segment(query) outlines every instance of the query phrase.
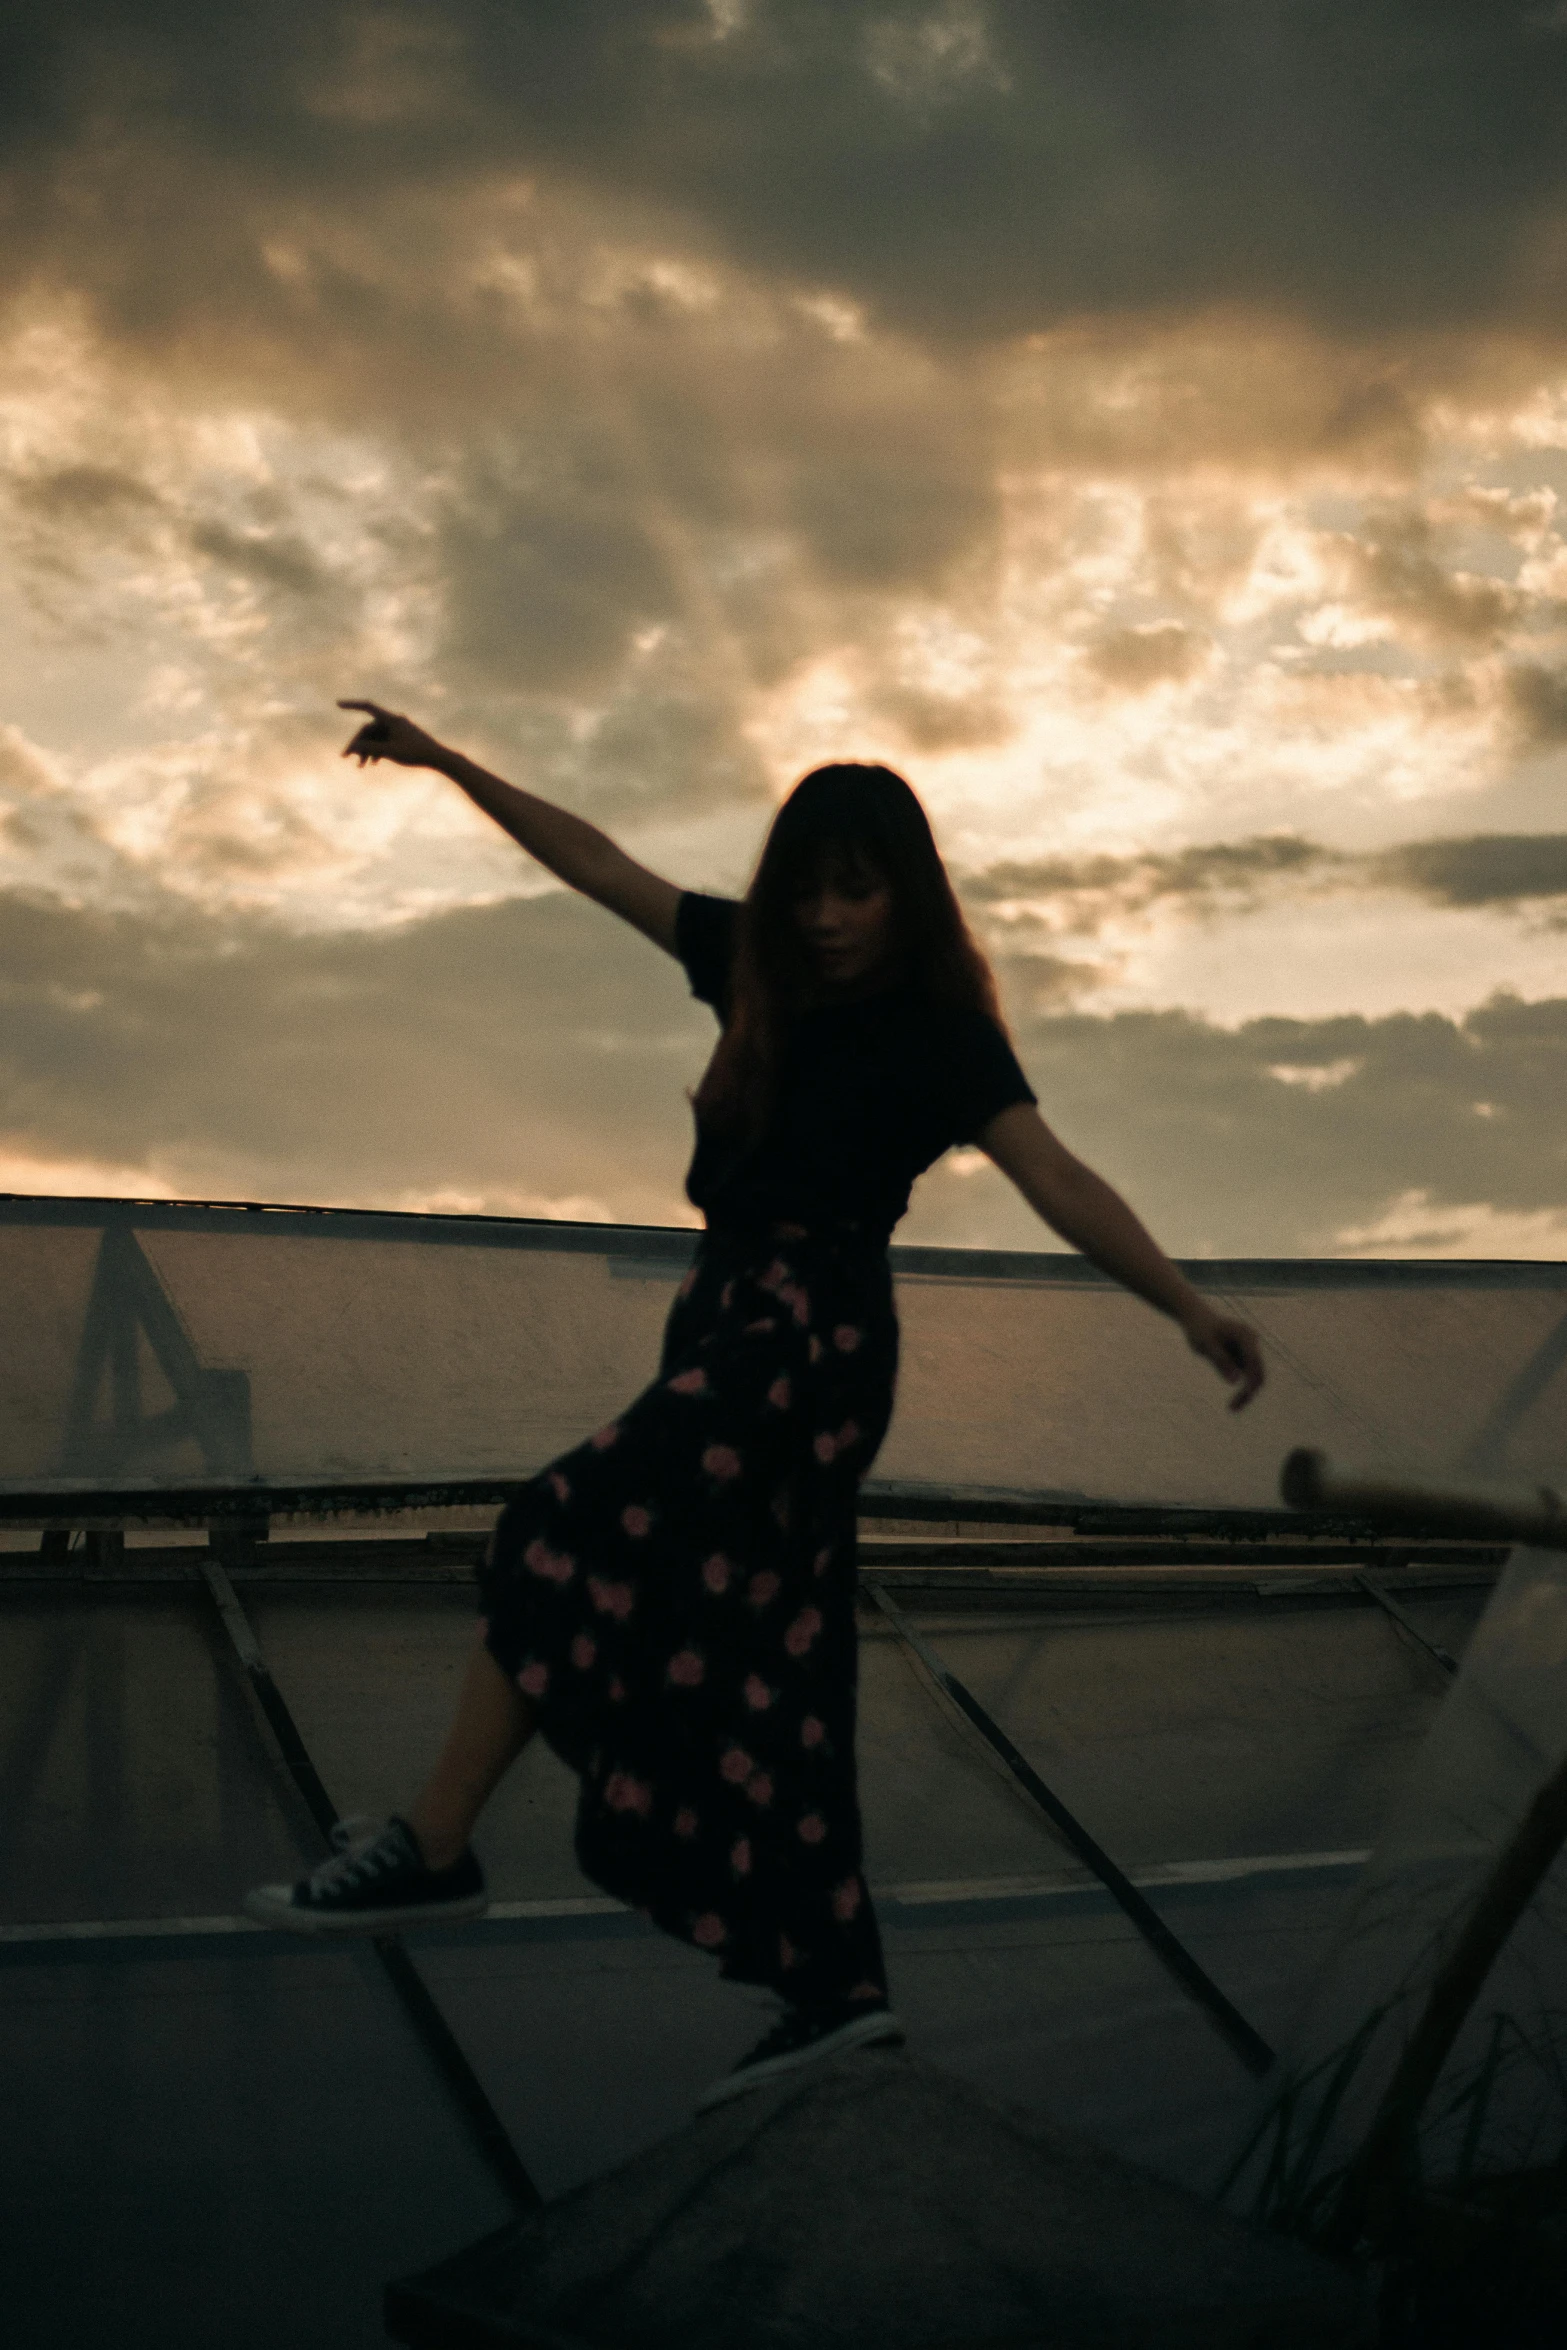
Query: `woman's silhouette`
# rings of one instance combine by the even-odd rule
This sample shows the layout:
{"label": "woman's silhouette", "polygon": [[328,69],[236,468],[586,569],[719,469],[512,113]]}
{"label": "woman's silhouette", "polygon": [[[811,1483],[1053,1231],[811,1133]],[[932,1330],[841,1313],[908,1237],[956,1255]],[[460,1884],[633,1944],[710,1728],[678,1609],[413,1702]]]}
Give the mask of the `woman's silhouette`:
{"label": "woman's silhouette", "polygon": [[684,892],[638,865],[592,825],[493,776],[378,704],[345,702],[367,718],[344,754],[444,773],[551,871],[677,957],[722,1031],[695,1098],[698,1143],[686,1186],[707,1227],[670,1317],[659,1376],[621,1415],[536,1476],[500,1513],[481,1578],[485,1616],[445,1748],[407,1816],[297,1883],[253,1892],[250,1914],[303,1932],[374,1932],[482,1911],[485,1887],[468,1839],[489,1793],[536,1729],[580,1777],[577,1854],[590,1877],[670,1932],[714,1953],[725,1975],[777,1989],[782,2019],[708,2102],[844,2047],[899,2037],[864,1875],[854,1762],[856,1497],[892,1411],[897,1342],[886,1246],[917,1176],[954,1143],[978,1143],[1058,1235],[1174,1320],[1245,1404],[1264,1375],[1254,1332],[1214,1311],[1171,1264],[1119,1196],[1049,1133],[1001,1025],[992,976],[964,921],[916,795],[883,766],[831,765],[806,776],[778,812],[744,902]]}

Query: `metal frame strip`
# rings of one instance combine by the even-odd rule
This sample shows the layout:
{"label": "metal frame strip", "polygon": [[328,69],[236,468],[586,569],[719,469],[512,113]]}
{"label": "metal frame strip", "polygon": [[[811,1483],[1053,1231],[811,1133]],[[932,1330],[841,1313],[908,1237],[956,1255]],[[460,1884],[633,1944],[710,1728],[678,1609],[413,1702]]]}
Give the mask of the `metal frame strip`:
{"label": "metal frame strip", "polygon": [[1361,1572],[1355,1575],[1354,1581],[1392,1621],[1426,1651],[1448,1676],[1455,1676],[1459,1669],[1458,1662],[1446,1648],[1423,1633],[1408,1615],[1382,1586],[1368,1574]]}
{"label": "metal frame strip", "polygon": [[[519,2214],[541,2209],[543,2201],[483,2087],[399,1937],[375,1937],[370,1945],[412,2028],[460,2112],[480,2156]],[[253,1691],[285,1765],[315,1823],[328,1843],[340,1819],[267,1665],[251,1625],[222,1566],[203,1559],[200,1569],[224,1630]]]}
{"label": "metal frame strip", "polygon": [[940,1689],[967,1718],[1051,1822],[1080,1860],[1100,1879],[1179,1987],[1199,2005],[1236,2057],[1252,2075],[1261,2078],[1274,2064],[1274,2051],[1225,1996],[1135,1886],[1041,1778],[1005,1733],[909,1622],[884,1588],[871,1578],[861,1581],[896,1632]]}

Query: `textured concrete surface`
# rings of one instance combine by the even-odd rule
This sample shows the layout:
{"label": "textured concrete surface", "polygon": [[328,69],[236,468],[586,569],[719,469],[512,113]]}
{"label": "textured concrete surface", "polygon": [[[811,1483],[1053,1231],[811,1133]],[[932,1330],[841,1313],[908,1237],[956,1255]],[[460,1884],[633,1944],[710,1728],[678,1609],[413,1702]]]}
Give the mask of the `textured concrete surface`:
{"label": "textured concrete surface", "polygon": [[471,2350],[474,2344],[584,2344],[603,2350],[998,2350],[1306,2350],[1364,2340],[1365,2299],[1359,2280],[1280,2238],[1254,2233],[1178,2189],[1085,2144],[1042,2129],[904,2053],[863,2052],[732,2103],[520,2226],[503,2230],[388,2293],[388,2331],[415,2350]]}

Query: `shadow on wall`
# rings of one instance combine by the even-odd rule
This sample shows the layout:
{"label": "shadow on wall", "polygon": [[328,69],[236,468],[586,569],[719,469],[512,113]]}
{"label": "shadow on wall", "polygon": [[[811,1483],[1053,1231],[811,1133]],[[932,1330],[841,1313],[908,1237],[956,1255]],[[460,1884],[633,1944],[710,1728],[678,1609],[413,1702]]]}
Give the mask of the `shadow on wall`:
{"label": "shadow on wall", "polygon": [[[250,1378],[244,1369],[204,1368],[182,1319],[132,1229],[111,1225],[104,1231],[97,1256],[65,1418],[59,1467],[62,1475],[104,1480],[152,1474],[169,1465],[169,1455],[194,1442],[203,1468],[214,1476],[243,1477],[253,1473]],[[157,1399],[159,1386],[170,1400]]]}

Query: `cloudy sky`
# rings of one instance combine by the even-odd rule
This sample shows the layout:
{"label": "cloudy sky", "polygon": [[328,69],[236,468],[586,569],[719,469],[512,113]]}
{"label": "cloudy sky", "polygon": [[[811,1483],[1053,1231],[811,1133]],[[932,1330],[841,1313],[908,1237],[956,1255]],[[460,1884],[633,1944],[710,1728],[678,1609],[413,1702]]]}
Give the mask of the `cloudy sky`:
{"label": "cloudy sky", "polygon": [[[823,757],[887,758],[916,782],[984,939],[1045,1113],[1184,1253],[1567,1255],[1567,8],[1482,0],[443,0],[196,5],[196,0],[11,0],[0,29],[0,1004],[0,1187],[674,1220],[709,1023],[672,963],[553,885],[434,779],[351,769],[335,696],[370,693],[596,820],[685,884],[740,889],[774,803]],[[972,1152],[927,1177],[904,1237],[1030,1246],[1039,1228]]]}

